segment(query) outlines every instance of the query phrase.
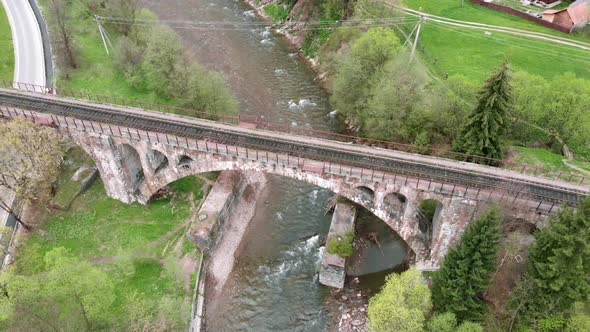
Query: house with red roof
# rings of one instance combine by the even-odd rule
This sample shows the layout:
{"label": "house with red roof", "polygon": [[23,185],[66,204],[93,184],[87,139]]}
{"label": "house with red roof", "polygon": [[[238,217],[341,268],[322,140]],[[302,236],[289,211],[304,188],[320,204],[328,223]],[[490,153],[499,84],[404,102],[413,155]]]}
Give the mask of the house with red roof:
{"label": "house with red roof", "polygon": [[558,10],[545,10],[542,14],[542,19],[549,22],[553,23],[568,29],[571,31],[585,27],[588,23],[590,16],[590,0],[578,0],[566,8]]}

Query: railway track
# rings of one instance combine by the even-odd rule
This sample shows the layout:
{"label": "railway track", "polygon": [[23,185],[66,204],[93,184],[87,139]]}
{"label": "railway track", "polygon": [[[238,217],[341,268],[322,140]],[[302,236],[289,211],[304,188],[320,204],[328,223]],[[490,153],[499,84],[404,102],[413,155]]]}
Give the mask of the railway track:
{"label": "railway track", "polygon": [[134,112],[115,105],[97,104],[45,95],[20,92],[0,88],[0,105],[44,113],[75,118],[83,120],[167,134],[278,153],[285,153],[317,160],[331,162],[396,174],[405,175],[490,191],[503,190],[510,194],[523,194],[533,199],[545,202],[575,206],[580,198],[586,196],[589,192],[579,189],[569,188],[565,185],[548,184],[544,178],[535,181],[498,176],[492,172],[478,172],[467,169],[457,162],[457,167],[450,167],[436,164],[437,158],[433,158],[433,163],[421,163],[401,158],[387,157],[377,154],[363,154],[351,149],[335,148],[329,144],[322,144],[322,140],[311,140],[307,137],[286,134],[265,136],[263,131],[255,130],[246,133],[242,130],[237,130],[206,120],[184,121],[180,118],[164,118],[159,114],[147,111]]}

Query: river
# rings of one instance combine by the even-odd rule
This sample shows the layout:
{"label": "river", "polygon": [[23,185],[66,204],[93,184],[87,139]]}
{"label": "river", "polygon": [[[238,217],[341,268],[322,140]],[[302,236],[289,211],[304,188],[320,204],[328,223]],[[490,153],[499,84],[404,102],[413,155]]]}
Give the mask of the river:
{"label": "river", "polygon": [[[332,216],[324,214],[327,199],[334,195],[332,192],[304,183],[270,175],[265,199],[257,203],[257,212],[242,246],[235,268],[215,305],[215,311],[207,310],[206,325],[209,331],[326,331],[334,328],[337,306],[331,300],[331,289],[318,283],[319,262]],[[151,0],[148,6],[164,20],[211,21],[237,22],[232,30],[199,30],[177,29],[189,51],[206,67],[221,72],[228,81],[234,94],[240,101],[242,113],[262,115],[269,121],[326,130],[335,130],[337,123],[330,115],[328,96],[315,79],[316,74],[283,37],[262,26],[252,10],[237,0]],[[376,231],[383,235],[381,249],[370,246],[356,255],[379,256],[356,268],[373,272],[384,270],[390,271],[405,258],[405,251],[399,239],[385,224],[369,213],[361,213],[362,223],[359,230]],[[361,278],[361,283],[374,290],[380,288],[386,273],[380,272]]]}

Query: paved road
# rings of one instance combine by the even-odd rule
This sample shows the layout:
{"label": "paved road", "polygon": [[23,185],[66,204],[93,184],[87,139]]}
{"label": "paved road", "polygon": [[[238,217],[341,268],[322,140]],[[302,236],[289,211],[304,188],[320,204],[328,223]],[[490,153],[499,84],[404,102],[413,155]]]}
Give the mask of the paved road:
{"label": "paved road", "polygon": [[14,81],[44,86],[46,85],[46,78],[44,56],[44,51],[40,28],[30,4],[28,0],[1,0],[7,13],[12,32],[15,54],[15,68]]}

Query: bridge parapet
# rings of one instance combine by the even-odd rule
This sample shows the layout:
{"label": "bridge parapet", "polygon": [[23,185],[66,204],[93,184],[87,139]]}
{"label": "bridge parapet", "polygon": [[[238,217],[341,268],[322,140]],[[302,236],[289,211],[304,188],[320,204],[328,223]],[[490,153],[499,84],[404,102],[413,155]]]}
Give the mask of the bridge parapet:
{"label": "bridge parapet", "polygon": [[[295,135],[358,144],[390,150],[425,154],[436,157],[440,157],[458,161],[466,161],[483,165],[492,165],[497,166],[501,165],[503,169],[508,169],[524,175],[530,175],[550,179],[563,180],[573,183],[590,185],[590,177],[580,174],[564,172],[559,170],[545,168],[533,165],[466,154],[444,149],[429,148],[396,142],[371,139],[312,129],[281,124],[265,122],[259,117],[254,115],[230,115],[216,114],[176,107],[114,97],[67,89],[59,89],[60,96],[72,97],[79,101],[88,101],[92,103],[98,103],[106,108],[117,108],[129,111],[134,108],[140,110],[151,110],[217,121],[224,124],[246,127],[252,129],[256,128]],[[31,84],[0,80],[0,87],[17,89],[31,92],[37,95],[47,95],[52,96],[59,91],[54,88],[48,88]]]}
{"label": "bridge parapet", "polygon": [[[354,162],[291,149],[273,148],[259,144],[238,142],[234,140],[211,140],[207,137],[192,137],[178,133],[162,132],[146,127],[142,129],[128,125],[105,123],[94,118],[86,119],[0,106],[0,113],[5,117],[24,116],[45,124],[54,124],[59,130],[85,149],[96,161],[109,196],[128,203],[135,202],[146,203],[153,194],[169,183],[186,176],[204,172],[227,170],[257,171],[284,176],[313,184],[333,191],[366,208],[384,221],[401,236],[416,255],[416,260],[423,269],[435,269],[450,246],[459,238],[465,227],[481,208],[491,203],[514,206],[537,216],[550,214],[560,207],[555,200],[544,200],[544,195],[531,193],[520,188],[520,184],[477,186],[477,179],[468,179],[458,183],[448,183],[450,177],[427,174],[415,169],[402,169],[382,164],[378,167],[362,161]],[[424,199],[434,199],[441,203],[441,208],[428,242],[420,229],[417,208]]]}

